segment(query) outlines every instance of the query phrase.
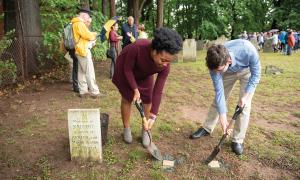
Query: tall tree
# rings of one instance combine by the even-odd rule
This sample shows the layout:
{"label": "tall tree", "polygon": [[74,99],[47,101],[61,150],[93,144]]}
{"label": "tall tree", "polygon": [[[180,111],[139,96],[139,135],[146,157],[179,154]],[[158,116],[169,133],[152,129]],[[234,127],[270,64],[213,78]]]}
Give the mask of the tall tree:
{"label": "tall tree", "polygon": [[116,11],[115,0],[110,0],[110,18],[116,16]]}
{"label": "tall tree", "polygon": [[107,6],[108,8],[107,4],[107,0],[102,0],[102,14],[105,16],[107,16]]}
{"label": "tall tree", "polygon": [[135,24],[139,24],[139,0],[133,0],[133,15],[135,22]]}
{"label": "tall tree", "polygon": [[82,8],[84,8],[90,10],[90,4],[89,0],[81,0]]}
{"label": "tall tree", "polygon": [[157,22],[156,27],[158,28],[163,26],[163,14],[164,4],[164,0],[157,0]]}
{"label": "tall tree", "polygon": [[15,19],[16,16],[14,0],[4,0],[3,3],[3,8],[5,13],[4,14],[4,31],[5,33],[15,28],[16,24],[15,25],[16,21],[12,20]]}
{"label": "tall tree", "polygon": [[128,16],[133,16],[133,1],[138,1],[136,0],[127,0],[128,13],[127,11],[128,15],[127,13]]}
{"label": "tall tree", "polygon": [[276,28],[283,29],[285,30],[289,28],[296,29],[300,29],[300,20],[299,22],[300,16],[300,1],[298,0],[297,1],[293,0],[273,0],[274,6],[274,8],[272,14],[273,19],[272,28]]}
{"label": "tall tree", "polygon": [[25,59],[24,68],[25,72],[24,73],[25,77],[28,77],[29,75],[36,74],[38,71],[37,61],[39,50],[41,45],[42,37],[41,25],[40,12],[38,0],[15,0],[15,4],[17,23],[16,31],[20,34],[20,32],[22,36],[24,41]]}

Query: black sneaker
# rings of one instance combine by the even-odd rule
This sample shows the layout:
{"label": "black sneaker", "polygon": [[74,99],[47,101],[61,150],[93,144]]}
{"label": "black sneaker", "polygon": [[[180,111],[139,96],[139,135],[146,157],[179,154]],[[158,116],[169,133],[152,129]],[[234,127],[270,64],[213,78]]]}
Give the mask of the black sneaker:
{"label": "black sneaker", "polygon": [[199,138],[203,136],[208,136],[210,133],[206,131],[202,126],[201,128],[200,128],[195,132],[191,135],[190,134],[190,139],[195,139]]}
{"label": "black sneaker", "polygon": [[232,150],[236,155],[242,155],[243,153],[243,144],[241,143],[232,142],[231,144]]}

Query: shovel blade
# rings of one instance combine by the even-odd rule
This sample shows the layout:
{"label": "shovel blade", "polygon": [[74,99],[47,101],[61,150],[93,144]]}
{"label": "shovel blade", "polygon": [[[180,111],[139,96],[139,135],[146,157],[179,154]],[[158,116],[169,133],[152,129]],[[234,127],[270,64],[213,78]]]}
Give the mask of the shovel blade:
{"label": "shovel blade", "polygon": [[150,146],[147,146],[147,150],[152,156],[153,157],[158,160],[160,161],[164,160],[163,159],[162,155],[160,151],[154,143],[153,142],[148,145]]}
{"label": "shovel blade", "polygon": [[220,151],[220,147],[218,145],[217,148],[216,146],[210,156],[206,159],[205,163],[208,164],[215,158]]}

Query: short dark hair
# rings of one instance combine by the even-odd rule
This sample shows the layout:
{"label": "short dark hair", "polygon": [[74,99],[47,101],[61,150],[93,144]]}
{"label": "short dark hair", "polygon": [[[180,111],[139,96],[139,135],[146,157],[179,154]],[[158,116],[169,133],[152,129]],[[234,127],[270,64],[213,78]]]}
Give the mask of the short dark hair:
{"label": "short dark hair", "polygon": [[157,28],[154,32],[154,38],[152,41],[152,49],[157,51],[158,52],[165,51],[173,55],[178,53],[182,48],[182,39],[180,35],[174,30],[167,28],[163,27],[161,28]]}
{"label": "short dark hair", "polygon": [[211,70],[217,69],[220,66],[222,66],[226,64],[228,59],[230,56],[228,51],[225,47],[224,45],[213,45],[207,50],[206,63],[207,67]]}

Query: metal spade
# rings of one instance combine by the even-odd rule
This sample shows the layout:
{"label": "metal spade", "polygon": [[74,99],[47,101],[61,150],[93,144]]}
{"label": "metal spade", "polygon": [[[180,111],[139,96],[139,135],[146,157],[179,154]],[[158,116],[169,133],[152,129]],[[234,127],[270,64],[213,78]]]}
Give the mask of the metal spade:
{"label": "metal spade", "polygon": [[[163,159],[162,155],[160,151],[157,147],[152,141],[151,131],[150,130],[146,130],[147,133],[149,137],[150,141],[149,145],[146,148],[149,153],[156,159],[160,161],[164,160]],[[139,111],[143,121],[142,121],[144,125],[144,127],[148,128],[148,121],[145,116],[143,105],[141,100],[137,101],[135,101],[135,104],[138,110]]]}
{"label": "metal spade", "polygon": [[[205,163],[208,164],[217,156],[220,151],[222,145],[224,144],[225,140],[228,135],[227,131],[222,137],[220,141],[216,147],[215,147],[210,156],[206,159]],[[240,113],[243,111],[244,107],[237,106],[235,110],[235,112],[228,126],[227,125],[227,129],[229,129],[233,123],[234,120],[236,120]]]}

